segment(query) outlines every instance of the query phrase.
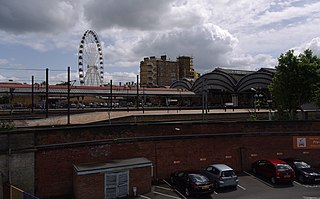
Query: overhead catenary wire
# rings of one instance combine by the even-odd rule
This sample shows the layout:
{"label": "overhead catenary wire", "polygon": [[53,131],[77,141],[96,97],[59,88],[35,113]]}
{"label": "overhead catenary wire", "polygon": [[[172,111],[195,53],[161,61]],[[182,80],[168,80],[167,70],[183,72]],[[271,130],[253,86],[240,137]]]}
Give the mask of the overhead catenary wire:
{"label": "overhead catenary wire", "polygon": [[[0,66],[0,70],[12,70],[19,71],[23,70],[28,71],[46,71],[46,68],[40,68],[42,69],[38,68],[1,68]],[[49,69],[49,71],[61,72],[65,72],[68,70],[56,69]],[[71,72],[77,72],[77,70],[71,70]]]}

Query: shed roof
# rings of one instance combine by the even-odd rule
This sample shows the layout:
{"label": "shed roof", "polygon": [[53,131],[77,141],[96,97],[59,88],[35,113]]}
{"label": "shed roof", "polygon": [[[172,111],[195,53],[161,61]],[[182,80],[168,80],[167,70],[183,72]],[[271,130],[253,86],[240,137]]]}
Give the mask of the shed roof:
{"label": "shed roof", "polygon": [[145,158],[132,158],[130,159],[114,160],[106,162],[91,163],[87,163],[74,165],[75,172],[79,175],[91,174],[95,173],[104,172],[113,172],[121,170],[128,169],[138,168],[152,166],[152,162],[149,160]]}

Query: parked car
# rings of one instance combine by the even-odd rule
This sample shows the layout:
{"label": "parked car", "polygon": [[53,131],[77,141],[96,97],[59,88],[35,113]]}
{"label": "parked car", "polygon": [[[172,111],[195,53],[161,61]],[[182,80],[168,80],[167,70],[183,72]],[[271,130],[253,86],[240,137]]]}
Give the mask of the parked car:
{"label": "parked car", "polygon": [[261,175],[266,178],[270,179],[273,184],[283,182],[291,183],[294,181],[295,177],[295,173],[293,169],[285,162],[283,160],[275,159],[267,159],[265,160],[259,160],[253,163],[252,165],[252,169],[253,173]]}
{"label": "parked car", "polygon": [[210,179],[210,174],[204,170],[190,170],[188,171],[181,171],[172,173],[170,177],[171,184],[181,191],[187,196],[193,195],[208,194],[212,194],[214,191],[213,183]]}
{"label": "parked car", "polygon": [[71,103],[70,106],[70,108],[76,108],[77,107],[76,103]]}
{"label": "parked car", "polygon": [[282,159],[287,163],[294,169],[296,176],[296,178],[299,182],[304,183],[315,183],[320,182],[320,171],[317,170],[313,168],[306,162],[302,160],[291,158],[287,158],[289,159]]}
{"label": "parked car", "polygon": [[224,164],[212,164],[207,167],[206,170],[212,174],[214,182],[214,186],[215,188],[224,187],[231,187],[229,186],[236,188],[238,184],[238,177],[235,172],[232,168]]}
{"label": "parked car", "polygon": [[77,106],[78,110],[80,108],[84,109],[85,108],[85,104],[81,103],[78,103]]}

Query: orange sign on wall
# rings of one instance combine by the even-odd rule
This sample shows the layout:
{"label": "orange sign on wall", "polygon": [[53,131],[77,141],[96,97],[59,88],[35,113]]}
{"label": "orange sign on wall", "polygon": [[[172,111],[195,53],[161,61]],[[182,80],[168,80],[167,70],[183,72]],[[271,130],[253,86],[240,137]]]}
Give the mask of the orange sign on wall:
{"label": "orange sign on wall", "polygon": [[296,149],[320,149],[320,136],[293,136],[293,148]]}

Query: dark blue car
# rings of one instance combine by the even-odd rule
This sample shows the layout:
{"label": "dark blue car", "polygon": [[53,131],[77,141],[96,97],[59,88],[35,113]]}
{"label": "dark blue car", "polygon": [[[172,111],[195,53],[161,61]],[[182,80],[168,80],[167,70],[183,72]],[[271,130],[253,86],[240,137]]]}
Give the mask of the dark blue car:
{"label": "dark blue car", "polygon": [[296,178],[299,182],[304,183],[320,183],[320,171],[317,170],[313,168],[306,162],[302,160],[291,158],[287,158],[289,159],[283,159],[286,163],[290,165],[294,170],[296,175]]}
{"label": "dark blue car", "polygon": [[214,191],[213,181],[211,180],[210,179],[210,175],[211,174],[206,171],[202,170],[190,170],[186,171],[182,171],[176,172],[171,174],[170,180],[172,185],[182,192],[187,196],[193,195],[212,194]]}

